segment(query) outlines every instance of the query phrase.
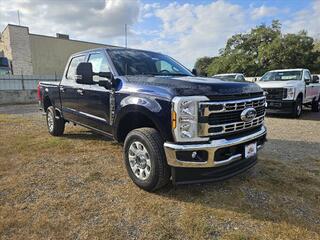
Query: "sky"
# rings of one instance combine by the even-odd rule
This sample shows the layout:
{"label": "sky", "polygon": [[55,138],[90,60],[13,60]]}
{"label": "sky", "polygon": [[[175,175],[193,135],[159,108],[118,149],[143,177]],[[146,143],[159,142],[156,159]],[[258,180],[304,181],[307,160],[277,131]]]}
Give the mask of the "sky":
{"label": "sky", "polygon": [[170,55],[186,66],[192,68],[197,58],[205,56],[217,56],[220,49],[224,47],[228,38],[235,34],[249,32],[251,28],[261,24],[270,24],[274,18],[281,21],[283,33],[296,33],[302,30],[306,30],[310,36],[320,39],[320,0],[197,0],[179,0],[175,1],[163,0],[9,0],[0,0],[0,31],[9,23],[18,24],[17,12],[19,9],[21,25],[28,26],[31,33],[48,35],[53,36],[57,33],[69,34],[70,38],[80,40],[123,46],[125,42],[124,37],[125,23],[128,27],[128,47],[157,51]]}

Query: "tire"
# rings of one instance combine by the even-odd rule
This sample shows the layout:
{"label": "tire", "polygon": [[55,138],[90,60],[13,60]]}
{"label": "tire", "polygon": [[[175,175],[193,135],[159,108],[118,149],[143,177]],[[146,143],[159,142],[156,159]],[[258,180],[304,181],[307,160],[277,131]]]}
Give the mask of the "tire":
{"label": "tire", "polygon": [[160,135],[159,132],[152,128],[140,128],[131,131],[127,136],[124,143],[124,160],[127,171],[130,177],[135,184],[139,187],[147,191],[151,192],[164,186],[169,182],[170,178],[170,169],[167,164],[163,146],[163,140]]}
{"label": "tire", "polygon": [[302,100],[303,99],[299,98],[295,101],[292,112],[292,117],[295,118],[299,118],[301,116],[302,110]]}
{"label": "tire", "polygon": [[56,112],[53,106],[49,106],[46,112],[46,118],[48,130],[51,135],[56,136],[62,136],[65,128],[65,123],[64,119],[60,117],[58,118],[56,118]]}
{"label": "tire", "polygon": [[319,112],[320,110],[320,97],[319,95],[318,100],[314,100],[312,103],[312,112]]}

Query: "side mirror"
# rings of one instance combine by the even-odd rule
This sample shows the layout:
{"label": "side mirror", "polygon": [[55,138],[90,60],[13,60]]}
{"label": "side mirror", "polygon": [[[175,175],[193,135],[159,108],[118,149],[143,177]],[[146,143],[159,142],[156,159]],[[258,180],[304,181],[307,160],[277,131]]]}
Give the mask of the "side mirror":
{"label": "side mirror", "polygon": [[311,83],[311,79],[309,79],[305,78],[304,80],[307,85]]}
{"label": "side mirror", "polygon": [[112,80],[100,80],[98,83],[98,85],[106,88],[107,89],[111,89],[113,86],[112,82],[110,81]]}
{"label": "side mirror", "polygon": [[94,84],[93,79],[93,77],[92,64],[87,62],[82,62],[77,66],[76,71],[76,82],[80,84],[86,84],[90,85]]}
{"label": "side mirror", "polygon": [[198,76],[198,73],[196,69],[194,67],[192,70],[192,74],[196,76]]}
{"label": "side mirror", "polygon": [[315,83],[319,83],[319,76],[317,75],[313,75],[313,81],[311,82]]}

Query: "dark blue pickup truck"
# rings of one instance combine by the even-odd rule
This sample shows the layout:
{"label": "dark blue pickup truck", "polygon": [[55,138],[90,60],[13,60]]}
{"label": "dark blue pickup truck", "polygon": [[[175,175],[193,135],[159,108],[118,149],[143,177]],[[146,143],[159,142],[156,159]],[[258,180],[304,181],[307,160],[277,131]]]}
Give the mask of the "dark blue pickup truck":
{"label": "dark blue pickup truck", "polygon": [[51,135],[58,136],[63,134],[67,122],[75,123],[111,137],[124,145],[124,161],[129,175],[135,184],[148,191],[156,190],[171,181],[176,184],[222,180],[244,171],[253,166],[257,160],[257,151],[262,148],[266,140],[266,130],[264,126],[265,108],[265,97],[261,88],[254,83],[224,81],[219,79],[198,77],[169,56],[154,52],[123,48],[92,49],[72,55],[68,62],[61,82],[40,82],[38,90],[41,109],[46,113],[48,130]]}

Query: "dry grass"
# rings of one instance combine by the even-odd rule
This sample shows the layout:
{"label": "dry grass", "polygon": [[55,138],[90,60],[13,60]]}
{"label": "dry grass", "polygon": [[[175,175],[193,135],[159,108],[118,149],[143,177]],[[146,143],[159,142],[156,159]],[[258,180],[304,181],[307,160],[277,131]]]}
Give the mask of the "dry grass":
{"label": "dry grass", "polygon": [[[261,154],[259,163],[249,172],[220,183],[175,187],[169,186],[153,194],[138,189],[129,179],[123,166],[121,146],[111,141],[79,127],[67,126],[66,133],[63,137],[56,138],[48,135],[43,119],[36,115],[23,116],[19,115],[0,115],[0,239],[232,239],[236,240],[257,239],[320,239],[320,155],[319,142],[304,140],[291,143],[288,139],[281,139],[271,134],[271,140]],[[289,146],[299,146],[304,149],[317,149],[305,155],[305,158],[291,159],[278,152],[282,145]],[[320,135],[319,126],[314,133]],[[287,120],[283,120],[283,124],[287,126]],[[270,126],[268,130],[278,128]]]}

